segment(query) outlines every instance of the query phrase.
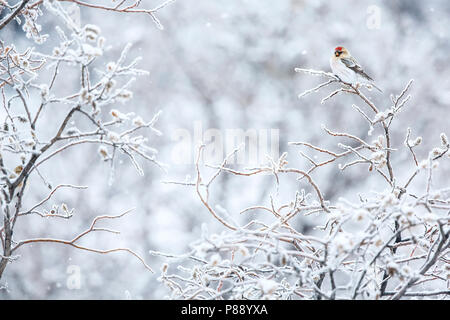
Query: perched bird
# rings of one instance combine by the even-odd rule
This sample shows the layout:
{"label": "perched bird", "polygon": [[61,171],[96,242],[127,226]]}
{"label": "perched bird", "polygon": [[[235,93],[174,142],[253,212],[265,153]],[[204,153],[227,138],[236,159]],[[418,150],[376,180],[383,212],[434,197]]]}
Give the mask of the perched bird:
{"label": "perched bird", "polygon": [[375,85],[373,79],[368,75],[364,71],[358,63],[355,58],[352,57],[347,49],[340,46],[335,48],[334,54],[330,60],[330,65],[333,72],[342,81],[349,84],[358,86],[359,84],[364,85],[370,88],[374,87],[381,92],[383,91]]}

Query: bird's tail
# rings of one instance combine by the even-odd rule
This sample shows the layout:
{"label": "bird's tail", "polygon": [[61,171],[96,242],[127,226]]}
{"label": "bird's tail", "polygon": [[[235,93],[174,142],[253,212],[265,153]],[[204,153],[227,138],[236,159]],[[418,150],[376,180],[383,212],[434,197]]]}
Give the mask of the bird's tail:
{"label": "bird's tail", "polygon": [[383,93],[383,91],[376,85],[375,84],[373,81],[369,82],[367,85],[369,88],[373,87],[377,89],[380,93]]}
{"label": "bird's tail", "polygon": [[377,86],[373,83],[372,82],[373,87],[374,87],[379,91],[381,92],[379,93],[383,93],[383,91]]}

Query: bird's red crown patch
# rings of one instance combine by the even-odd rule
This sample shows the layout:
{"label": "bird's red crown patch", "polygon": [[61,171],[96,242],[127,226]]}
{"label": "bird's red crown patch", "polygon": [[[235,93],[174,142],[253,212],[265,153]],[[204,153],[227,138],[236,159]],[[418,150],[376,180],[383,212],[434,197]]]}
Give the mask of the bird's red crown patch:
{"label": "bird's red crown patch", "polygon": [[337,47],[336,46],[335,51],[342,51],[342,47]]}

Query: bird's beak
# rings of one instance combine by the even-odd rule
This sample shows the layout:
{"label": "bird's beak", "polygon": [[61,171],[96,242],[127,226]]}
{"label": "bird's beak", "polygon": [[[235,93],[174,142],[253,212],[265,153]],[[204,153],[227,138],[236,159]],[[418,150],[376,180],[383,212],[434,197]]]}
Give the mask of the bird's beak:
{"label": "bird's beak", "polygon": [[339,52],[337,51],[335,51],[335,56],[338,57],[339,56]]}

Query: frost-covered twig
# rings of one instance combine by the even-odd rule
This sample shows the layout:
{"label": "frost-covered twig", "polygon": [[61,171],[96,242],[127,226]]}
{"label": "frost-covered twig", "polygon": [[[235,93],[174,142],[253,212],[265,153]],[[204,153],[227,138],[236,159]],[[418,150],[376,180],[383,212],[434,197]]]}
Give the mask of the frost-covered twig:
{"label": "frost-covered twig", "polygon": [[11,253],[12,253],[24,245],[38,243],[54,243],[66,245],[71,246],[78,249],[92,252],[96,253],[105,254],[122,251],[127,252],[134,256],[143,264],[145,268],[152,272],[153,271],[147,264],[143,258],[132,250],[128,248],[116,248],[104,250],[93,248],[88,247],[81,245],[77,243],[81,239],[87,235],[93,232],[100,231],[114,233],[116,234],[120,232],[106,228],[100,228],[96,226],[97,222],[107,219],[115,219],[120,218],[129,213],[132,210],[127,210],[121,214],[113,216],[104,215],[102,216],[97,216],[92,222],[89,228],[76,236],[71,240],[66,240],[50,238],[36,238],[21,240],[12,248]]}

